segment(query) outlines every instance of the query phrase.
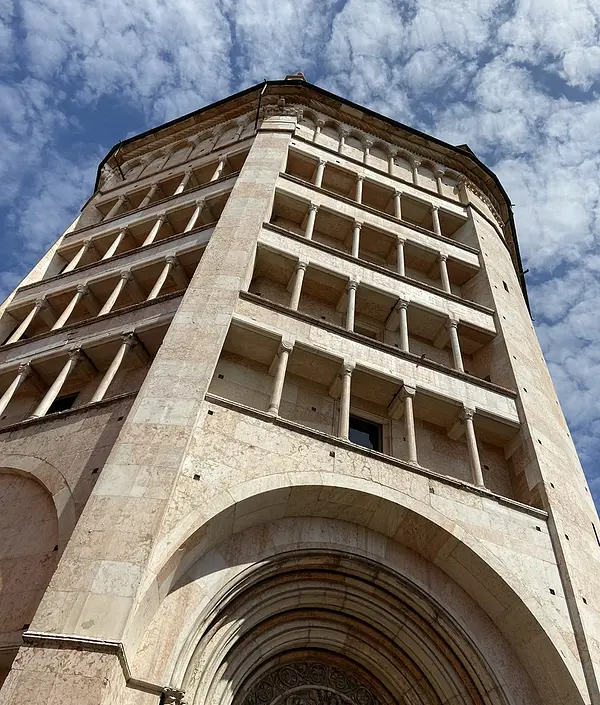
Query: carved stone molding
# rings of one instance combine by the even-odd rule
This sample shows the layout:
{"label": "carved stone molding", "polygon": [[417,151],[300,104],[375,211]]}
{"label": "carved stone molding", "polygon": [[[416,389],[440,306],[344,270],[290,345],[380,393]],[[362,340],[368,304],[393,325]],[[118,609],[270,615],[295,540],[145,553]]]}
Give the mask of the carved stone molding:
{"label": "carved stone molding", "polygon": [[279,667],[261,678],[244,698],[241,705],[380,705],[379,699],[355,676],[336,666],[314,661],[288,664]]}

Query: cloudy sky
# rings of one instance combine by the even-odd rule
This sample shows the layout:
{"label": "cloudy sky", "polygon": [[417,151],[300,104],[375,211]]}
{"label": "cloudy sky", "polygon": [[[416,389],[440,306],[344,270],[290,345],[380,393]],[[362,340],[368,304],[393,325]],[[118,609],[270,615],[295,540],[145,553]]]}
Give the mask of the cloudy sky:
{"label": "cloudy sky", "polygon": [[119,140],[224,97],[250,85],[302,69],[309,81],[454,144],[466,143],[499,174],[513,202],[536,325],[557,389],[598,504],[600,500],[600,322],[599,177],[600,157],[600,5],[597,0],[194,0],[121,0],[0,0],[0,294],[6,294],[75,216],[91,192],[98,160]]}

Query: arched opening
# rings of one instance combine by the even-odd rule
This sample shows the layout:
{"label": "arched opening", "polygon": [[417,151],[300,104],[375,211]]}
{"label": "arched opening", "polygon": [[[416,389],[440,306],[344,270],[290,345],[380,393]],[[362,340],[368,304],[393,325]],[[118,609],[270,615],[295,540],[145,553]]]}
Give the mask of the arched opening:
{"label": "arched opening", "polygon": [[[287,656],[333,668],[335,659],[344,657],[357,666],[350,672],[360,681],[362,672],[377,675],[370,694],[385,703],[388,692],[399,703],[513,704],[550,702],[564,696],[580,701],[574,678],[560,655],[562,638],[542,609],[530,611],[535,602],[525,589],[516,594],[502,575],[502,564],[483,547],[474,550],[475,543],[463,530],[453,531],[448,521],[419,513],[413,500],[403,505],[357,488],[357,478],[346,478],[353,487],[300,485],[281,486],[282,477],[261,478],[259,494],[246,494],[241,484],[235,491],[238,501],[230,504],[216,496],[210,500],[212,519],[195,523],[190,515],[184,523],[191,529],[165,538],[164,561],[130,625],[130,634],[143,634],[132,668],[145,678],[182,687],[190,704],[242,702],[264,674],[273,674]],[[144,616],[152,613],[158,596],[165,596],[150,625],[143,627]],[[511,617],[498,619],[498,604]],[[198,507],[199,515],[206,517],[207,508]]]}
{"label": "arched opening", "polygon": [[57,564],[59,536],[58,521],[53,498],[45,488],[31,477],[6,469],[0,469],[0,645],[0,686],[4,682],[21,641],[21,633],[28,628]]}

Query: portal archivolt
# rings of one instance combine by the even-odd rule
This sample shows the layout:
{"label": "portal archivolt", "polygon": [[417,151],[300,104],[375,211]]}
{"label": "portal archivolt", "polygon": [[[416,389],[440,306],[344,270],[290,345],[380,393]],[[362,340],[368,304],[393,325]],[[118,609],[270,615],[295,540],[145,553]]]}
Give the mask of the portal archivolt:
{"label": "portal archivolt", "polygon": [[254,567],[223,594],[202,627],[186,671],[184,687],[189,703],[219,705],[389,705],[396,702],[405,705],[504,705],[508,702],[486,661],[454,620],[426,594],[384,567],[360,556],[338,552],[301,550],[283,554]]}

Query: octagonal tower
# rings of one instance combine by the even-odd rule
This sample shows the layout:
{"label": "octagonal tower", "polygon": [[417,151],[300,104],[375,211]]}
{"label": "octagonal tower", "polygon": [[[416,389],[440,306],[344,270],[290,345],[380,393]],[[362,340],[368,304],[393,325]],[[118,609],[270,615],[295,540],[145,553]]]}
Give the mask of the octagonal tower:
{"label": "octagonal tower", "polygon": [[509,200],[497,179],[466,146],[454,147],[311,85],[300,75],[262,84],[117,145],[101,163],[94,192],[73,224],[2,305],[0,321],[0,498],[3,508],[0,530],[0,652],[6,676],[0,698],[5,703],[246,705],[434,704],[439,705],[600,704],[600,540],[600,524],[531,323]]}

